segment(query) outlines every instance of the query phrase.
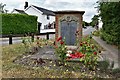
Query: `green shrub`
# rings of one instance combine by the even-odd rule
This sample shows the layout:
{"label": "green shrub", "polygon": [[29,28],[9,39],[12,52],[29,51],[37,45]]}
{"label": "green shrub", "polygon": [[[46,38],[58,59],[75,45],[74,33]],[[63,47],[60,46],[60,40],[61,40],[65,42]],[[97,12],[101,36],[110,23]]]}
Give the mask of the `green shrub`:
{"label": "green shrub", "polygon": [[102,30],[101,29],[100,35],[101,39],[105,40],[108,44],[112,44],[119,45],[120,38],[118,36],[112,35],[116,33],[115,32],[110,34]]}
{"label": "green shrub", "polygon": [[101,31],[97,30],[93,32],[94,37],[95,36],[99,36],[100,34],[100,32]]}
{"label": "green shrub", "polygon": [[103,70],[107,70],[109,66],[110,66],[109,61],[105,60],[104,61],[100,61],[98,64],[98,68],[100,68],[100,70],[105,71]]}
{"label": "green shrub", "polygon": [[35,33],[37,30],[37,17],[36,16],[32,16],[23,14],[0,14],[1,17],[2,15],[2,34],[6,35],[11,34],[20,34],[31,33]]}
{"label": "green shrub", "polygon": [[115,68],[117,69],[113,69],[112,72],[113,74],[120,73],[120,68]]}

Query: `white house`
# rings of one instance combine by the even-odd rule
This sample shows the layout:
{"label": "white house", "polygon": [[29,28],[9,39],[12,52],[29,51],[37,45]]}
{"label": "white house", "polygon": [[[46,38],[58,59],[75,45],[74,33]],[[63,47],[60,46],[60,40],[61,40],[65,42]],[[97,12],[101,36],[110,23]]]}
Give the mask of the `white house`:
{"label": "white house", "polygon": [[38,29],[40,32],[40,33],[55,32],[55,13],[53,11],[46,9],[33,5],[28,6],[28,2],[25,2],[24,10],[21,10],[15,9],[11,12],[14,13],[19,13],[31,15],[34,15],[38,17],[38,21],[37,19],[38,23]]}

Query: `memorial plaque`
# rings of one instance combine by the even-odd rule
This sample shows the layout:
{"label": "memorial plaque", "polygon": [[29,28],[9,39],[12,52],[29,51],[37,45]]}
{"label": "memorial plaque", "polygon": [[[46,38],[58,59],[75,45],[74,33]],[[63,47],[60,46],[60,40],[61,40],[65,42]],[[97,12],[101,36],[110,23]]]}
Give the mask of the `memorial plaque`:
{"label": "memorial plaque", "polygon": [[[56,27],[55,31],[56,29],[55,37],[56,35],[55,39],[56,37],[56,41],[58,37],[62,36],[63,39],[65,39],[65,42],[67,46],[71,45],[70,46],[79,46],[80,43],[76,43],[78,44],[75,45],[76,41],[77,40],[79,40],[79,42],[81,41],[82,37],[82,16],[84,13],[84,11],[57,11],[56,13],[55,11],[56,17]],[[75,35],[76,31],[79,31],[77,36]]]}
{"label": "memorial plaque", "polygon": [[68,45],[74,45],[76,41],[76,38],[75,33],[77,29],[77,22],[73,21],[68,21],[70,22],[65,21],[61,21],[61,35],[63,38],[64,40],[65,38],[65,43]]}

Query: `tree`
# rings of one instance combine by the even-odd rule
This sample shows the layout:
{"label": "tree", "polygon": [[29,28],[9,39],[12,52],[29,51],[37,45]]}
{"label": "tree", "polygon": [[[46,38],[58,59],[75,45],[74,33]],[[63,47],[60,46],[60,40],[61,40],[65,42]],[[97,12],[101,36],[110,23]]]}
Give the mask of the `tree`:
{"label": "tree", "polygon": [[91,25],[87,22],[83,21],[82,24],[83,28],[88,26]]}
{"label": "tree", "polygon": [[98,30],[98,18],[99,16],[98,15],[94,15],[94,18],[93,16],[91,23],[90,21],[90,25],[97,28]]}
{"label": "tree", "polygon": [[103,23],[102,37],[101,35],[101,37],[109,43],[113,44],[120,45],[120,37],[119,39],[120,35],[120,32],[119,34],[120,28],[120,10],[119,12],[120,6],[120,2],[109,2],[111,3],[105,2],[99,2],[99,7],[98,8],[100,12],[101,19]]}

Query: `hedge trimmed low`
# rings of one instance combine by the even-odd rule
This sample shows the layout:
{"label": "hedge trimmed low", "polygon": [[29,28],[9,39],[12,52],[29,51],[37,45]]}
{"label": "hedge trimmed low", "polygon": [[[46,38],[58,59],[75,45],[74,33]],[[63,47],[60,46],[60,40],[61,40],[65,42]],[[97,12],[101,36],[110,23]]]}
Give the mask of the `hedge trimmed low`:
{"label": "hedge trimmed low", "polygon": [[102,30],[101,29],[100,37],[108,43],[111,44],[120,45],[119,43],[120,39],[120,38],[117,37],[119,36],[114,36],[109,34]]}
{"label": "hedge trimmed low", "polygon": [[37,18],[38,17],[24,14],[0,14],[1,17],[2,15],[2,34],[4,35],[15,34],[19,34],[32,33],[36,33],[37,31]]}

